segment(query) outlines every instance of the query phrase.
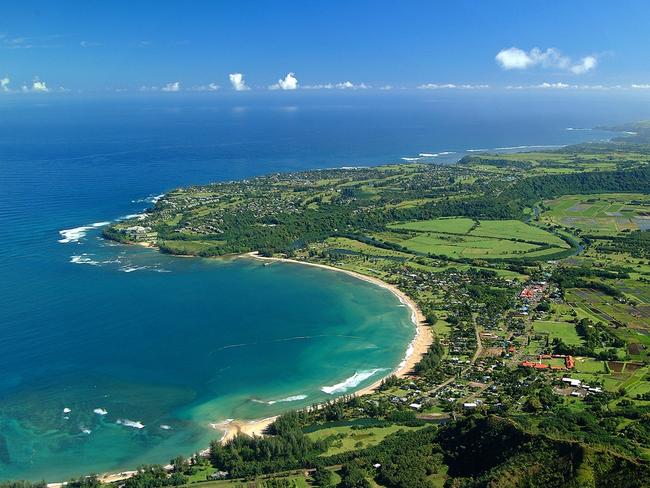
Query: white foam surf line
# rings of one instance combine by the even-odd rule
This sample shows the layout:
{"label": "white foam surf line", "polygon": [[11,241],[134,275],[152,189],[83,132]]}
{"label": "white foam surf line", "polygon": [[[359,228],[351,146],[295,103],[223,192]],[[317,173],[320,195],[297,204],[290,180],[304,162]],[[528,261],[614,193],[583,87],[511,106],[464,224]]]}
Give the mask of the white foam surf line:
{"label": "white foam surf line", "polygon": [[402,157],[401,159],[408,162],[412,162],[420,160],[422,158],[416,157]]}
{"label": "white foam surf line", "polygon": [[356,387],[364,381],[381,371],[386,371],[388,368],[373,368],[375,369],[357,371],[350,377],[339,383],[329,386],[320,387],[322,392],[332,395],[339,393],[344,393],[349,390]]}
{"label": "white foam surf line", "polygon": [[137,214],[130,214],[122,216],[117,219],[118,221],[134,219],[140,220],[144,220],[148,214],[144,213],[139,213]]}
{"label": "white foam surf line", "polygon": [[124,266],[119,268],[119,271],[126,272],[124,273],[129,273],[141,270],[149,269],[149,267],[147,266]]}
{"label": "white foam surf line", "polygon": [[100,228],[111,223],[109,222],[97,222],[88,225],[70,229],[65,229],[58,232],[63,237],[57,241],[60,243],[74,243],[79,242],[79,240],[86,236],[87,232],[94,229]]}
{"label": "white foam surf line", "polygon": [[99,261],[94,260],[88,256],[92,256],[92,254],[88,254],[84,253],[81,255],[73,255],[69,258],[71,263],[80,264],[85,264],[89,265],[98,266],[101,264]]}
{"label": "white foam surf line", "polygon": [[127,419],[118,419],[116,422],[117,424],[139,429],[143,429],[145,426],[142,422],[138,421],[135,421]]}
{"label": "white foam surf line", "polygon": [[155,204],[161,199],[165,196],[164,192],[163,194],[155,195],[150,195],[144,198],[137,199],[130,201],[133,203],[150,203]]}
{"label": "white foam surf line", "polygon": [[298,401],[306,399],[309,396],[304,394],[298,394],[300,395],[295,395],[289,396],[285,398],[277,400],[273,400],[266,402],[268,405],[272,405],[277,403]]}

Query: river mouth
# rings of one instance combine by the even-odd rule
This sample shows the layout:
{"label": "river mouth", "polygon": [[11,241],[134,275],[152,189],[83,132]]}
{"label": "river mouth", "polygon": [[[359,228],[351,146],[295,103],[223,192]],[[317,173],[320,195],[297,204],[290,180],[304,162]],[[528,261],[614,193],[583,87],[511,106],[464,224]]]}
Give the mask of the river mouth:
{"label": "river mouth", "polygon": [[32,342],[22,344],[17,336],[10,353],[2,359],[3,370],[14,372],[4,378],[0,400],[0,478],[58,481],[85,474],[132,469],[142,463],[165,463],[176,454],[192,454],[223,434],[209,426],[232,418],[253,419],[272,416],[293,408],[301,408],[363,388],[389,373],[400,363],[414,334],[411,312],[390,291],[338,272],[285,263],[268,264],[249,259],[182,259],[161,255],[153,250],[114,245],[94,238],[92,228],[82,254],[76,245],[65,243],[71,252],[59,286],[52,290],[52,300],[61,296],[75,298],[41,312],[48,320],[32,325]]}

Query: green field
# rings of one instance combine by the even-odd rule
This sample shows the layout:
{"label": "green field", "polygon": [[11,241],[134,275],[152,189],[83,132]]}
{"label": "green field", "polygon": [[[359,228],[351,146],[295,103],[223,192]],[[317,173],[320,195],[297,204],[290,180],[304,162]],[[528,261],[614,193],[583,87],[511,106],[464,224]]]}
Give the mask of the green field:
{"label": "green field", "polygon": [[[264,488],[266,485],[265,481],[268,477],[258,477],[253,480],[225,480],[204,482],[199,484],[200,485],[194,484],[182,485],[186,487],[194,487],[199,486],[203,488]],[[303,474],[295,474],[285,476],[275,475],[273,476],[286,480],[290,483],[294,483],[295,488],[309,488],[312,486]]]}
{"label": "green field", "polygon": [[568,227],[574,227],[586,232],[602,235],[613,235],[625,230],[650,229],[650,196],[641,194],[613,194],[579,195],[569,195],[545,202],[545,205],[551,209],[544,212],[540,217],[543,221]]}
{"label": "green field", "polygon": [[415,253],[439,255],[454,258],[487,259],[532,257],[544,259],[548,256],[567,250],[570,246],[556,235],[518,220],[474,220],[467,218],[441,218],[429,220],[394,224],[388,227],[396,231],[379,234],[377,238],[400,245]]}
{"label": "green field", "polygon": [[575,365],[575,371],[579,373],[606,373],[607,371],[604,362],[590,358],[576,358]]}
{"label": "green field", "polygon": [[574,325],[569,323],[545,321],[536,321],[533,325],[534,331],[538,333],[548,335],[551,342],[555,338],[559,338],[569,345],[578,345],[583,343],[577,333]]}
{"label": "green field", "polygon": [[333,441],[331,447],[323,455],[327,456],[369,447],[377,444],[382,441],[385,437],[400,430],[415,430],[422,427],[408,427],[396,425],[391,425],[384,427],[372,427],[360,429],[356,429],[351,426],[348,425],[344,426],[336,426],[324,428],[306,434],[313,440],[320,440],[332,437]]}
{"label": "green field", "polygon": [[469,218],[457,217],[459,218],[443,218],[428,220],[403,223],[389,226],[393,228],[404,229],[425,232],[437,232],[457,234],[467,234],[474,225],[475,221]]}

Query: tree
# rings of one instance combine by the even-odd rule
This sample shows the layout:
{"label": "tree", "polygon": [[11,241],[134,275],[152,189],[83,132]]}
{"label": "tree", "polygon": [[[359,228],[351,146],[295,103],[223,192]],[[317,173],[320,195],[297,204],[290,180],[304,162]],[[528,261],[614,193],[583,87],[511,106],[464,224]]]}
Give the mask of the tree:
{"label": "tree", "polygon": [[331,471],[322,466],[317,466],[315,470],[312,474],[312,478],[318,487],[323,488],[330,488],[334,487],[333,476]]}
{"label": "tree", "polygon": [[369,482],[366,478],[365,472],[360,468],[352,464],[345,464],[341,470],[341,481],[338,485],[339,488],[370,488],[371,486]]}

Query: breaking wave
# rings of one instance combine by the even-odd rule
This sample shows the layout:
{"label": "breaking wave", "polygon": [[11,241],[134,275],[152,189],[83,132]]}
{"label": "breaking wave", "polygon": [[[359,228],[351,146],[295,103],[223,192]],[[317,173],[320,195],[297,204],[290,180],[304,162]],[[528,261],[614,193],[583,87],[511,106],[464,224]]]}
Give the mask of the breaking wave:
{"label": "breaking wave", "polygon": [[92,254],[88,254],[84,253],[80,255],[74,255],[70,257],[70,261],[71,263],[80,264],[85,264],[97,266],[101,264],[99,261],[94,260],[88,256],[92,256]]}
{"label": "breaking wave", "polygon": [[118,419],[116,422],[117,424],[139,429],[143,429],[145,426],[139,421],[135,421],[127,419]]}
{"label": "breaking wave", "polygon": [[357,386],[364,381],[381,371],[385,371],[387,368],[374,368],[376,369],[358,371],[353,375],[342,382],[329,386],[325,386],[321,388],[321,391],[330,395],[338,393],[343,393]]}
{"label": "breaking wave", "polygon": [[69,229],[65,229],[58,232],[63,237],[57,241],[63,243],[77,243],[81,239],[86,236],[87,232],[91,230],[99,228],[110,224],[110,222],[98,222],[92,224],[75,228]]}
{"label": "breaking wave", "polygon": [[307,398],[307,395],[301,394],[299,395],[295,395],[291,396],[281,399],[277,400],[273,400],[266,402],[268,405],[272,405],[276,403],[285,402],[290,402],[303,400]]}

